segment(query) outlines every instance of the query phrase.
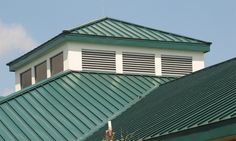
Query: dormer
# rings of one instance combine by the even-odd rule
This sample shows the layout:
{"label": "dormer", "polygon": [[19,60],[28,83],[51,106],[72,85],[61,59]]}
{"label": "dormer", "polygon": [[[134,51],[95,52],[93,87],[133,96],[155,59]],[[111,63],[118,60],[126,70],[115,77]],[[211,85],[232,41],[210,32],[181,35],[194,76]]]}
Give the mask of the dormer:
{"label": "dormer", "polygon": [[204,68],[204,54],[210,50],[210,45],[211,43],[183,36],[158,30],[118,20],[110,18],[104,18],[78,27],[70,30],[65,30],[61,33],[38,47],[18,58],[7,64],[11,71],[15,72],[15,87],[16,91],[41,81],[66,70],[85,71],[94,71],[125,74],[129,73],[145,75],[172,76],[182,76],[201,69]]}

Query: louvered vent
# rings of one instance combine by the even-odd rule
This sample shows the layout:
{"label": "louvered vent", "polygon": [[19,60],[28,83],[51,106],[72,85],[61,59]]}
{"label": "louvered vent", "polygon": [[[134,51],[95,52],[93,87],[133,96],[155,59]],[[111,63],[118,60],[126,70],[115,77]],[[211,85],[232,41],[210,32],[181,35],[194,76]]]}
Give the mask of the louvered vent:
{"label": "louvered vent", "polygon": [[108,71],[115,71],[116,67],[115,69],[115,52],[113,51],[94,50],[93,50],[82,50],[82,69],[85,70],[91,70]]}
{"label": "louvered vent", "polygon": [[139,73],[147,73],[154,74],[155,72],[155,55],[153,54],[144,54],[138,53],[124,52],[123,55],[123,70],[124,72]]}
{"label": "louvered vent", "polygon": [[182,56],[163,55],[161,56],[162,68],[162,74],[165,75],[184,75],[188,74],[192,72],[192,57]]}

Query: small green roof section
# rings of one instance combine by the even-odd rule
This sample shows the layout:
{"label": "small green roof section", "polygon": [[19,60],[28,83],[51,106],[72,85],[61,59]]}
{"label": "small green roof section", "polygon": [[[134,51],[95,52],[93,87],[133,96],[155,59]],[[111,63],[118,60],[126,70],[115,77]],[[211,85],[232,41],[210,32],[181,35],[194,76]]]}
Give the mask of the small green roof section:
{"label": "small green roof section", "polygon": [[14,71],[18,68],[28,63],[33,59],[35,59],[39,57],[45,53],[52,50],[59,46],[59,44],[70,41],[76,42],[97,44],[114,45],[124,46],[139,47],[156,48],[163,49],[186,50],[191,51],[206,52],[210,51],[210,47],[211,43],[195,39],[188,37],[166,32],[160,30],[154,29],[123,21],[111,18],[106,17],[89,23],[70,30],[65,30],[60,34],[49,40],[43,44],[29,52],[18,58],[6,64],[10,67],[10,71]]}
{"label": "small green roof section", "polygon": [[[116,137],[120,137],[121,128],[124,135],[132,134],[132,138],[129,140],[153,140],[157,141],[162,140],[187,141],[191,140],[206,141],[217,137],[221,137],[236,133],[236,66],[236,57],[234,59],[221,63],[186,76],[161,86],[142,99],[113,120],[112,121],[113,129],[115,133]],[[89,141],[101,141],[107,128],[107,124],[106,126],[97,131],[94,135],[87,139]],[[176,139],[179,137],[183,136],[186,135],[186,138]],[[191,136],[191,134],[195,134],[195,136]],[[196,132],[201,133],[196,135]]]}
{"label": "small green roof section", "polygon": [[160,41],[169,42],[178,42],[191,43],[210,44],[207,42],[203,41],[184,36],[163,31],[143,26],[123,21],[107,17],[106,18],[100,19],[78,27],[70,30],[65,30],[65,33],[66,32],[85,35],[90,35],[107,37],[124,38],[131,39]]}
{"label": "small green roof section", "polygon": [[108,119],[121,113],[134,103],[160,85],[175,79],[172,77],[164,77],[135,75],[125,75],[101,73],[89,72],[83,72],[67,71],[59,74],[6,97],[0,100],[0,140],[23,140],[45,140],[49,141],[54,140],[66,141],[82,140],[91,134],[106,123]]}

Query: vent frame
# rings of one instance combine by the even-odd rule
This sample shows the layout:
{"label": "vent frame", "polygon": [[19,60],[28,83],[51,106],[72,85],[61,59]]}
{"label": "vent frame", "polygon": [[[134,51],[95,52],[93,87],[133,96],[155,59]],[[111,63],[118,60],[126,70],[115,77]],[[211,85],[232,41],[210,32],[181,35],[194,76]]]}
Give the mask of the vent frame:
{"label": "vent frame", "polygon": [[82,54],[82,70],[85,71],[103,71],[112,72],[116,72],[116,51],[105,50],[89,49],[83,49],[81,50]]}
{"label": "vent frame", "polygon": [[161,63],[162,69],[161,67],[162,75],[171,75],[183,76],[189,74],[193,72],[193,57],[191,56],[174,55],[169,55],[163,54],[161,56]]}
{"label": "vent frame", "polygon": [[123,73],[131,73],[142,74],[146,74],[155,75],[155,54],[150,53],[146,53],[128,52],[122,52],[123,71]]}

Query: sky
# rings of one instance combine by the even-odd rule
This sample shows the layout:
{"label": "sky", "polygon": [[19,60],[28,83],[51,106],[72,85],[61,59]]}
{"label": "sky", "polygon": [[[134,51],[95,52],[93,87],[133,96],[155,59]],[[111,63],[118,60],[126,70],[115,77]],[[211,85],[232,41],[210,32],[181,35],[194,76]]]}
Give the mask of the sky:
{"label": "sky", "polygon": [[65,29],[69,29],[80,25],[106,16],[154,28],[207,41],[212,42],[211,49],[212,50],[205,55],[205,63],[207,67],[217,63],[236,57],[235,45],[236,35],[236,0],[59,0],[0,0],[0,84],[0,96],[6,96],[14,91],[14,87],[15,77],[13,72],[9,72],[9,68],[5,64],[9,62],[50,39],[60,33]]}

